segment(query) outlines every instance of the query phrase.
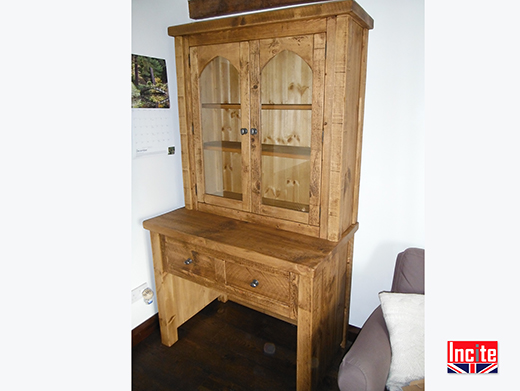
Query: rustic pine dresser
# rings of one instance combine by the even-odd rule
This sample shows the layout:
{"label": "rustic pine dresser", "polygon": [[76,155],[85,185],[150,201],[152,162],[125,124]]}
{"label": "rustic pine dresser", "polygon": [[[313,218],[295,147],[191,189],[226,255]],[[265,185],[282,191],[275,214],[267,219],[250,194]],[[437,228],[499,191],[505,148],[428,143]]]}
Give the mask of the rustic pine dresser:
{"label": "rustic pine dresser", "polygon": [[354,1],[333,1],[304,6],[204,21],[168,28],[168,34],[175,38],[178,95],[185,207],[145,221],[142,226],[150,230],[162,343],[170,347],[178,340],[177,328],[213,300],[230,300],[297,325],[297,390],[313,390],[340,344],[346,344],[354,235],[358,227],[357,219],[368,34],[373,25],[371,17]]}

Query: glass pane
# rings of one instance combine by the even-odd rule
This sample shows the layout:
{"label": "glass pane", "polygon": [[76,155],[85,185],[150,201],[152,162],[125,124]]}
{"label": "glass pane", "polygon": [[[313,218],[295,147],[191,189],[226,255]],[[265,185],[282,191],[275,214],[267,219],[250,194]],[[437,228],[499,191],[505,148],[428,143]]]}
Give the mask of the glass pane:
{"label": "glass pane", "polygon": [[284,157],[264,155],[262,158],[262,185],[263,195],[262,202],[266,205],[276,206],[288,209],[301,211],[305,212],[309,212],[310,166],[310,159],[299,159],[291,157]]}
{"label": "glass pane", "polygon": [[294,52],[283,51],[267,63],[262,72],[262,114],[262,192],[264,204],[308,212],[310,195],[310,162],[312,119],[312,71],[308,64]]}
{"label": "glass pane", "polygon": [[201,118],[202,136],[204,148],[204,172],[206,193],[224,197],[242,200],[241,165],[241,156],[240,119],[241,115],[240,102],[240,83],[238,70],[226,59],[221,57],[216,57],[203,70],[200,78]]}
{"label": "glass pane", "polygon": [[304,146],[311,147],[312,112],[309,110],[264,110],[262,112],[262,144],[284,145],[293,146]]}

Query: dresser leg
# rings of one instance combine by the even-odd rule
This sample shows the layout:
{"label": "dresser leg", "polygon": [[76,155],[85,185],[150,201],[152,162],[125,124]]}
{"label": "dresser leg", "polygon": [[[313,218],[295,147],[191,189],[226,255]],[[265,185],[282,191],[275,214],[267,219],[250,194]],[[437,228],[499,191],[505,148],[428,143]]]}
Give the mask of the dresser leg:
{"label": "dresser leg", "polygon": [[305,322],[301,323],[299,322],[305,318],[309,318],[310,314],[300,314],[297,329],[298,338],[297,343],[297,351],[296,388],[297,391],[306,391],[312,389],[312,365],[313,361],[312,348],[312,341],[308,332],[309,328],[310,322]]}
{"label": "dresser leg", "polygon": [[178,339],[178,312],[175,303],[175,298],[173,294],[173,276],[166,273],[164,274],[161,285],[161,289],[157,288],[157,300],[159,312],[159,320],[161,336],[161,343],[169,347],[173,345]]}
{"label": "dresser leg", "polygon": [[349,322],[350,302],[352,273],[353,252],[354,238],[349,240],[347,247],[346,261],[345,284],[345,295],[343,321],[343,326],[342,341],[340,345],[343,349],[347,346],[348,328]]}
{"label": "dresser leg", "polygon": [[151,232],[152,249],[154,261],[154,270],[161,338],[162,343],[167,346],[172,346],[178,339],[178,333],[177,329],[185,322],[218,297],[220,293],[214,290],[176,276],[163,269],[166,261],[163,257],[164,239],[161,235]]}
{"label": "dresser leg", "polygon": [[156,290],[161,338],[162,343],[167,346],[173,345],[178,339],[177,326],[178,328],[177,315],[177,311],[175,305],[173,276],[165,271],[163,267],[163,256],[162,247],[163,237],[157,233],[151,232],[151,243],[154,262],[154,271]]}
{"label": "dresser leg", "polygon": [[298,305],[297,338],[297,369],[296,373],[297,377],[297,391],[309,391],[313,389],[317,380],[317,368],[319,364],[317,354],[316,327],[316,323],[313,318],[315,313],[313,306],[312,288],[312,279],[306,276],[300,276],[298,296],[299,296]]}
{"label": "dresser leg", "polygon": [[218,296],[218,300],[223,303],[226,303],[228,300],[228,295],[226,294],[221,294]]}

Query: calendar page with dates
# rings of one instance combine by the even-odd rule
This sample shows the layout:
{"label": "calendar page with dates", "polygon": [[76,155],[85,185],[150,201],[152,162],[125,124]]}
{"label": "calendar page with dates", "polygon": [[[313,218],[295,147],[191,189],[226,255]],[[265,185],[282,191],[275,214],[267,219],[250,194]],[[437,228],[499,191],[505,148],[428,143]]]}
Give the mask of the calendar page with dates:
{"label": "calendar page with dates", "polygon": [[173,154],[175,150],[173,133],[174,131],[174,119],[169,109],[132,109],[132,140],[133,158],[149,154]]}

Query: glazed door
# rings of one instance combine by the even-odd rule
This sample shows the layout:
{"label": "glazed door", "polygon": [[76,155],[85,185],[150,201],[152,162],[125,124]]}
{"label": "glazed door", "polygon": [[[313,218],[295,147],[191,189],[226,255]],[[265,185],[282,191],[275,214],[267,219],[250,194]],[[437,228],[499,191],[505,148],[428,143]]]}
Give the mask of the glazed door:
{"label": "glazed door", "polygon": [[321,176],[321,160],[323,121],[323,102],[325,50],[325,34],[312,35],[254,41],[250,42],[251,48],[251,126],[253,130],[252,143],[252,209],[256,213],[313,225],[319,225],[319,215]]}
{"label": "glazed door", "polygon": [[250,160],[249,125],[249,76],[247,72],[247,66],[249,54],[248,42],[194,47],[190,49],[191,76],[193,104],[193,133],[195,145],[197,191],[198,202],[207,203],[242,210],[250,210]]}

